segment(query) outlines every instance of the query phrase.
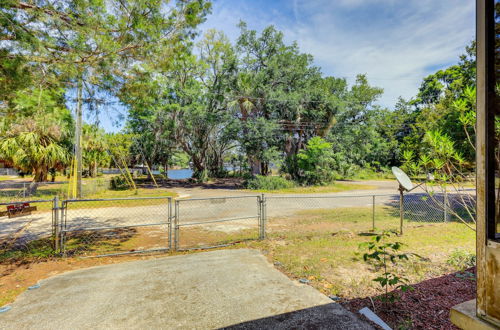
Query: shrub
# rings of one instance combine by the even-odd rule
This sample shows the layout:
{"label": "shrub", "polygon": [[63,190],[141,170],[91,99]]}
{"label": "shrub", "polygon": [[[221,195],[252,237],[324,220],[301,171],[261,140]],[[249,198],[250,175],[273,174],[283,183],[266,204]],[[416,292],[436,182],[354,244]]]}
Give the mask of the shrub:
{"label": "shrub", "polygon": [[334,181],[334,173],[333,169],[335,161],[331,143],[326,142],[325,140],[319,137],[313,137],[307,144],[306,149],[299,152],[297,156],[297,165],[300,171],[300,182],[309,185],[325,185]]}
{"label": "shrub", "polygon": [[112,177],[110,182],[111,184],[111,189],[114,190],[125,190],[130,189],[130,185],[126,178],[122,175],[118,175],[120,176],[116,176]]}
{"label": "shrub", "polygon": [[251,179],[247,180],[245,184],[246,188],[254,190],[274,190],[290,188],[294,187],[295,183],[282,177],[278,176],[262,176],[258,175]]}
{"label": "shrub", "polygon": [[413,290],[409,283],[408,279],[398,274],[398,267],[400,262],[409,260],[410,257],[415,257],[422,258],[417,255],[410,253],[401,253],[400,250],[404,244],[398,241],[393,242],[389,240],[398,233],[392,231],[384,231],[376,235],[369,242],[361,243],[358,247],[368,249],[363,255],[363,259],[366,263],[374,265],[377,271],[382,271],[382,274],[378,275],[373,281],[378,282],[381,288],[385,290],[383,301],[390,302],[394,302],[398,297],[396,291],[389,295],[389,288],[398,289],[402,291]]}

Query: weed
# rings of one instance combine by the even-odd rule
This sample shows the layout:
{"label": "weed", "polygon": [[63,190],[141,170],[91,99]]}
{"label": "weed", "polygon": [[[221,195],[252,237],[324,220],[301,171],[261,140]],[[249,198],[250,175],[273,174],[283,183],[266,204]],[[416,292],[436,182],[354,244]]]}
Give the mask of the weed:
{"label": "weed", "polygon": [[457,268],[461,270],[469,268],[474,267],[476,263],[476,255],[465,250],[461,249],[456,249],[451,253],[446,262],[448,264]]}

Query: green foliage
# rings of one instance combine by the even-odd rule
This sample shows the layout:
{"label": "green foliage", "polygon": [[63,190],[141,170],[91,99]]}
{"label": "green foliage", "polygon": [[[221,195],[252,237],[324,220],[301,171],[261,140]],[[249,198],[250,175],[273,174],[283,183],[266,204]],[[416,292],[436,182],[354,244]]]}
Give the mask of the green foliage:
{"label": "green foliage", "polygon": [[190,159],[188,154],[184,152],[174,152],[171,159],[170,164],[171,166],[175,166],[181,168],[188,168]]}
{"label": "green foliage", "polygon": [[0,157],[10,162],[23,172],[33,174],[35,182],[47,181],[47,177],[51,169],[62,168],[69,163],[69,140],[70,136],[69,129],[72,123],[69,112],[62,103],[61,95],[52,91],[47,91],[31,89],[18,94],[13,100],[18,111],[16,117],[5,117],[0,119]]}
{"label": "green foliage", "polygon": [[370,180],[389,179],[393,179],[394,177],[390,169],[385,167],[381,167],[379,168],[363,168],[356,170],[355,174],[352,177],[352,179],[361,180]]}
{"label": "green foliage", "polygon": [[110,162],[110,156],[108,153],[109,147],[104,130],[100,129],[93,125],[84,125],[83,128],[82,142],[83,160],[83,166],[88,167],[88,176],[95,178],[98,174],[97,171],[98,167],[108,166]]}
{"label": "green foliage", "polygon": [[313,137],[308,143],[305,149],[300,151],[297,156],[297,165],[300,171],[299,179],[301,183],[311,185],[325,185],[330,183],[334,180],[334,175],[333,171],[334,161],[332,149],[332,145],[319,137]]}
{"label": "green foliage", "polygon": [[105,143],[108,147],[107,152],[110,158],[110,165],[113,167],[123,168],[132,163],[133,158],[132,155],[132,146],[134,142],[134,137],[132,134],[114,133],[108,133],[105,137]]}
{"label": "green foliage", "polygon": [[449,256],[447,261],[447,264],[451,265],[461,270],[467,269],[475,266],[476,264],[476,257],[475,253],[471,253],[465,250],[461,249],[455,249]]}
{"label": "green foliage", "polygon": [[385,290],[384,300],[392,302],[398,297],[394,293],[389,296],[389,288],[394,289],[399,289],[402,291],[412,290],[412,287],[408,284],[408,280],[404,277],[396,273],[397,266],[399,262],[406,261],[416,254],[401,253],[400,251],[404,244],[398,241],[394,242],[390,241],[391,236],[398,234],[392,231],[384,231],[374,236],[371,241],[360,244],[358,248],[369,250],[363,254],[363,260],[367,263],[375,266],[376,271],[381,270],[382,274],[376,277],[373,281],[378,282],[381,288]]}
{"label": "green foliage", "polygon": [[110,183],[112,191],[113,190],[126,190],[131,189],[129,181],[122,175],[117,175],[119,176],[114,176],[112,177]]}
{"label": "green foliage", "polygon": [[[205,0],[167,1],[127,1],[63,0],[29,2],[21,5],[16,1],[6,1],[0,9],[0,36],[3,41],[0,47],[0,100],[5,117],[0,128],[1,140],[7,132],[12,132],[14,125],[29,125],[22,121],[29,117],[42,130],[60,133],[61,140],[53,134],[46,134],[47,139],[36,137],[29,137],[18,129],[19,137],[15,142],[10,135],[1,156],[15,161],[23,171],[35,172],[36,180],[45,179],[48,167],[65,167],[71,147],[71,134],[74,128],[63,124],[58,120],[52,120],[52,126],[40,124],[41,118],[59,113],[66,114],[65,103],[74,104],[75,86],[83,86],[83,98],[76,96],[83,103],[83,108],[97,113],[101,105],[106,105],[113,96],[118,96],[132,80],[160,71],[172,63],[173,55],[186,52],[185,42],[192,39],[196,33],[196,28],[204,19],[212,6]],[[96,173],[96,167],[108,164],[102,131],[86,128],[87,140],[83,139],[85,165],[93,177]],[[43,149],[19,151],[12,150],[23,148],[27,139],[52,142],[37,143]],[[157,132],[167,130],[160,125],[147,127]],[[153,144],[162,146],[161,142],[169,139],[157,140]],[[148,95],[141,94],[142,106]],[[161,159],[155,152],[154,160]],[[36,149],[37,141],[31,144]],[[161,134],[163,138],[169,134]]]}
{"label": "green foliage", "polygon": [[278,176],[262,176],[258,175],[253,178],[246,181],[245,185],[247,189],[258,190],[276,190],[290,188],[294,187],[295,183],[282,177]]}

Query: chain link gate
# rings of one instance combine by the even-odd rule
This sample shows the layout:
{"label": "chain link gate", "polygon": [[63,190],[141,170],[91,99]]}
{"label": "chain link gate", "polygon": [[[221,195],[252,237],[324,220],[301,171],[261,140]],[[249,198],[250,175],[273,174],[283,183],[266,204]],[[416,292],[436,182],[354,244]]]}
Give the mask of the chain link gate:
{"label": "chain link gate", "polygon": [[44,200],[14,201],[4,202],[0,202],[0,220],[2,224],[0,227],[0,250],[5,249],[15,249],[22,246],[25,251],[31,249],[30,242],[37,241],[37,248],[45,247],[57,250],[55,229],[57,220],[55,209],[55,199],[46,199]]}
{"label": "chain link gate", "polygon": [[[239,242],[252,239],[265,239],[265,202],[262,196],[233,196],[229,197],[197,198],[175,200],[174,249],[180,250],[206,249],[227,246]],[[187,235],[181,234],[182,230]]]}
{"label": "chain link gate", "polygon": [[93,199],[67,200],[62,201],[60,215],[59,234],[61,252],[65,255],[103,256],[125,254],[155,252],[172,250],[172,197],[133,197],[127,198]]}

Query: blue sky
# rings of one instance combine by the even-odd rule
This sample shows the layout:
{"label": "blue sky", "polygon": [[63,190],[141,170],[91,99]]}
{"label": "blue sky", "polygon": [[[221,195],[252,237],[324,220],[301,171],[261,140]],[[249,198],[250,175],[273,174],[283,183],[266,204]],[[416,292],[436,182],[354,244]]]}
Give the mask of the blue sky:
{"label": "blue sky", "polygon": [[[269,24],[284,32],[286,42],[297,41],[301,51],[312,54],[315,59],[315,64],[321,67],[324,74],[345,78],[352,83],[357,73],[366,73],[371,84],[384,88],[384,94],[378,103],[391,109],[399,97],[410,98],[415,95],[423,77],[457,62],[465,47],[474,38],[475,28],[475,2],[470,0],[273,0],[214,0],[212,13],[200,28],[202,32],[212,28],[224,31],[233,42],[239,34],[237,25],[240,20],[247,22],[249,28],[260,31]],[[102,115],[101,120],[105,129],[116,131],[112,126],[107,115]]]}

